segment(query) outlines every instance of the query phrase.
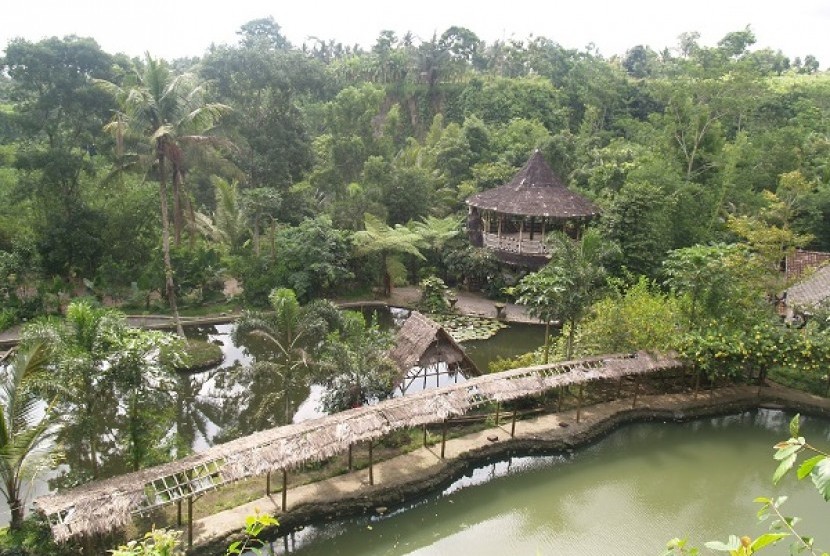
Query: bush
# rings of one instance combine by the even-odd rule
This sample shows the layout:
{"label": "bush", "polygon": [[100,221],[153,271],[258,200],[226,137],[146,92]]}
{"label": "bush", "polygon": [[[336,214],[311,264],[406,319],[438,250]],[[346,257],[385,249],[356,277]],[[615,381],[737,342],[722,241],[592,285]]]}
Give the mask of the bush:
{"label": "bush", "polygon": [[449,305],[445,298],[445,294],[447,289],[444,281],[435,276],[431,276],[421,281],[422,296],[418,307],[425,312],[432,313],[443,313],[447,312]]}

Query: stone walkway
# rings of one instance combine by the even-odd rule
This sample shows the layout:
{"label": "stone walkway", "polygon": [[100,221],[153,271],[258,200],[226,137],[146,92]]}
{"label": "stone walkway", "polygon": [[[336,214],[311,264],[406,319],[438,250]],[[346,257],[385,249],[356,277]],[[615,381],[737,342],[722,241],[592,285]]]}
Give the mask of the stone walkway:
{"label": "stone walkway", "polygon": [[[490,318],[497,318],[496,302],[488,299],[480,293],[457,291],[457,301],[455,307],[458,312],[463,315]],[[412,308],[416,307],[421,295],[419,288],[414,286],[394,288],[390,297],[384,300],[388,305]],[[504,303],[503,320],[510,322],[518,322],[540,324],[539,320],[530,316],[525,307],[510,303]]]}
{"label": "stone walkway", "polygon": [[[496,303],[487,299],[482,294],[462,291],[457,293],[456,309],[461,315],[496,318],[497,314]],[[415,308],[420,300],[420,288],[413,286],[395,288],[389,298],[360,301],[341,302],[340,305],[355,306],[376,304],[396,307]],[[130,325],[141,328],[166,329],[174,327],[172,317],[165,315],[128,315],[127,319]],[[529,316],[525,307],[507,302],[504,306],[502,318],[508,322],[517,322],[539,324],[539,320]],[[223,314],[203,317],[181,317],[182,325],[230,323],[237,318],[238,314]],[[21,325],[0,332],[0,351],[19,344]]]}
{"label": "stone walkway", "polygon": [[[694,394],[690,392],[640,397],[634,406],[632,397],[582,408],[579,424],[574,410],[516,422],[515,438],[510,437],[510,416],[503,417],[501,426],[446,441],[445,459],[440,458],[440,443],[374,464],[374,485],[370,485],[366,469],[297,487],[289,487],[287,493],[288,513],[282,512],[280,492],[195,521],[194,526],[194,545],[198,554],[219,554],[242,528],[246,517],[258,511],[271,513],[284,521],[299,523],[340,515],[377,511],[379,507],[395,504],[437,486],[461,473],[467,465],[487,457],[506,455],[508,451],[569,450],[606,434],[622,423],[646,419],[684,419],[707,415],[732,413],[765,406],[792,409],[830,417],[830,400],[776,385],[765,387],[735,386]],[[782,439],[789,431],[781,430]]]}

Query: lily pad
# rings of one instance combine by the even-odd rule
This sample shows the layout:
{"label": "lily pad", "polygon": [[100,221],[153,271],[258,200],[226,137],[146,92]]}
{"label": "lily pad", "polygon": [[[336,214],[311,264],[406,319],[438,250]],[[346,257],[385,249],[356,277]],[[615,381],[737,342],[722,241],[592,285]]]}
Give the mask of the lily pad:
{"label": "lily pad", "polygon": [[507,325],[497,320],[470,316],[429,314],[429,318],[441,325],[453,338],[456,342],[462,342],[470,340],[484,340],[493,336],[500,330],[507,327]]}

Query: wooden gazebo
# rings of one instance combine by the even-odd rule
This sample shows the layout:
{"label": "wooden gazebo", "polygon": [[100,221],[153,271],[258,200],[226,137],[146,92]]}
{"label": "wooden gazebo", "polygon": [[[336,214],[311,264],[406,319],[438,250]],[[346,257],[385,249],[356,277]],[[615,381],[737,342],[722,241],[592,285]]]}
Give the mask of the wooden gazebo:
{"label": "wooden gazebo", "polygon": [[401,396],[433,387],[440,387],[482,374],[475,364],[466,354],[461,346],[440,325],[417,311],[413,311],[398,331],[396,338],[395,345],[390,352],[390,357],[399,368],[399,375],[396,382],[396,389]]}
{"label": "wooden gazebo", "polygon": [[541,267],[550,259],[544,240],[547,233],[559,229],[575,238],[579,237],[586,223],[600,213],[599,208],[587,198],[570,190],[554,172],[537,148],[525,165],[509,183],[471,196],[466,202],[469,208],[467,228],[471,243],[476,246],[490,248],[501,261],[511,264],[530,267]]}

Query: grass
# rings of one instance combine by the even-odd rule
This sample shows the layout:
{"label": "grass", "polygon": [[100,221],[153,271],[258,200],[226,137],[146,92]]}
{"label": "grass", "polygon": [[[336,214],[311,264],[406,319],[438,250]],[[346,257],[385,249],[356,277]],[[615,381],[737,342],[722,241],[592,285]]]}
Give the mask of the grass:
{"label": "grass", "polygon": [[770,369],[768,375],[770,379],[784,386],[803,391],[826,398],[828,391],[828,380],[826,375],[823,375],[781,368]]}
{"label": "grass", "polygon": [[210,342],[202,340],[189,339],[184,348],[185,354],[184,358],[186,363],[184,367],[178,367],[177,370],[184,371],[189,371],[207,368],[217,365],[222,362],[224,356],[221,347]]}

